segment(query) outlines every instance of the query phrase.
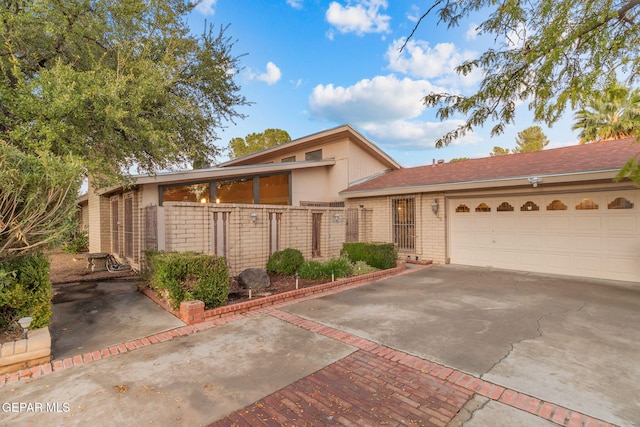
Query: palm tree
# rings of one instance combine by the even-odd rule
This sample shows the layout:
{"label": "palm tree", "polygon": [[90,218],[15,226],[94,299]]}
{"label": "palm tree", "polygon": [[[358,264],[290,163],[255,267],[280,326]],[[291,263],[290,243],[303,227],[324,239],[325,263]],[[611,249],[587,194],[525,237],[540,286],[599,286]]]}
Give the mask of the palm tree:
{"label": "palm tree", "polygon": [[626,138],[640,135],[640,89],[631,89],[616,83],[606,89],[597,96],[593,97],[591,105],[578,111],[575,115],[575,123],[571,129],[575,130],[580,129],[580,144],[588,143],[602,140]]}

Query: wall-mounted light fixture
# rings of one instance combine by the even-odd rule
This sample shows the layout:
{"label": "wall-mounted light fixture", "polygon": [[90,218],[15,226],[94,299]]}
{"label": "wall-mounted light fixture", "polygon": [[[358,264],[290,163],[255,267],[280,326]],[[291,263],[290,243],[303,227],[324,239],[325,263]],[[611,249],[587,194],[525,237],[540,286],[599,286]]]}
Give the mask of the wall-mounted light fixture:
{"label": "wall-mounted light fixture", "polygon": [[437,215],[439,210],[439,201],[436,197],[436,199],[434,199],[431,205],[432,211],[435,215]]}
{"label": "wall-mounted light fixture", "polygon": [[257,213],[253,212],[249,214],[249,216],[251,220],[255,225],[256,221],[257,223],[258,217]]}
{"label": "wall-mounted light fixture", "polygon": [[334,221],[336,223],[340,223],[341,216],[340,213],[334,213],[334,217],[333,215]]}
{"label": "wall-mounted light fixture", "polygon": [[28,338],[28,333],[29,327],[30,327],[33,320],[32,317],[23,317],[18,320],[18,323],[23,330],[23,338],[26,339]]}
{"label": "wall-mounted light fixture", "polygon": [[529,177],[528,179],[529,183],[533,185],[534,188],[538,186],[538,182],[539,183],[543,182],[543,179],[540,177],[535,176],[533,177]]}

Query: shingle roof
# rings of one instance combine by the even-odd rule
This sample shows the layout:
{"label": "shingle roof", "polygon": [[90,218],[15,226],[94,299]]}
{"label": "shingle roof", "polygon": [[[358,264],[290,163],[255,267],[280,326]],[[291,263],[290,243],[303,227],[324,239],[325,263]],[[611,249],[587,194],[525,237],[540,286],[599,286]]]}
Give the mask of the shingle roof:
{"label": "shingle roof", "polygon": [[455,162],[400,169],[346,189],[344,193],[443,184],[499,180],[517,177],[555,175],[604,171],[620,169],[630,158],[640,155],[640,144],[636,143],[636,138],[627,138],[532,152],[474,159]]}

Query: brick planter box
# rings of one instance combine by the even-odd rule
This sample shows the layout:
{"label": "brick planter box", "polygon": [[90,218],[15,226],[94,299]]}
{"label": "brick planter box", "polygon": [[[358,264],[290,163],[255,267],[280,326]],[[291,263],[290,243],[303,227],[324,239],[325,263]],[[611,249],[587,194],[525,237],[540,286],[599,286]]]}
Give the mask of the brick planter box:
{"label": "brick planter box", "polygon": [[48,327],[28,331],[28,339],[8,342],[0,345],[0,374],[28,368],[49,362],[51,358],[51,337]]}
{"label": "brick planter box", "polygon": [[314,295],[328,292],[342,286],[377,280],[398,274],[404,271],[406,267],[405,261],[398,261],[395,268],[379,271],[372,273],[340,279],[331,282],[299,289],[256,299],[228,305],[208,310],[204,310],[204,303],[200,301],[183,301],[179,310],[174,310],[150,288],[144,288],[142,292],[159,305],[189,325],[199,323],[209,319],[226,317],[231,315],[240,314],[253,310]]}

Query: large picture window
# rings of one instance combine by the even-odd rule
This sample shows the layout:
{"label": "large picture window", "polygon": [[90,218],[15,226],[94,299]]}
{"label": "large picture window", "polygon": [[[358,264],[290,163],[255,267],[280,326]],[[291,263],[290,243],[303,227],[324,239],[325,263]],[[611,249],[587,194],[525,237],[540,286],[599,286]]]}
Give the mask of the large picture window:
{"label": "large picture window", "polygon": [[167,187],[162,189],[162,201],[189,202],[195,202],[208,203],[210,195],[210,183],[198,183],[187,185]]}
{"label": "large picture window", "polygon": [[160,186],[160,206],[164,202],[236,203],[241,204],[255,204],[253,203],[280,205],[287,205],[291,204],[290,189],[290,173],[281,173],[270,175],[258,176],[258,175],[177,185]]}
{"label": "large picture window", "polygon": [[253,179],[238,179],[234,180],[216,182],[216,203],[229,203],[250,204],[254,204],[253,185]]}
{"label": "large picture window", "polygon": [[396,244],[400,250],[415,250],[415,233],[416,225],[415,202],[415,198],[403,198],[401,199],[396,199],[392,201],[393,217],[393,234],[394,244]]}
{"label": "large picture window", "polygon": [[269,176],[259,178],[259,204],[284,205],[289,205],[289,175],[280,174]]}

